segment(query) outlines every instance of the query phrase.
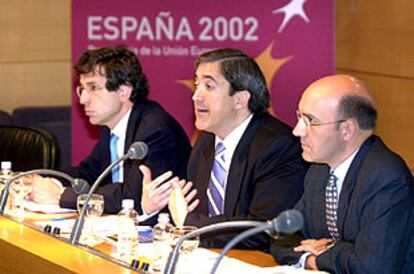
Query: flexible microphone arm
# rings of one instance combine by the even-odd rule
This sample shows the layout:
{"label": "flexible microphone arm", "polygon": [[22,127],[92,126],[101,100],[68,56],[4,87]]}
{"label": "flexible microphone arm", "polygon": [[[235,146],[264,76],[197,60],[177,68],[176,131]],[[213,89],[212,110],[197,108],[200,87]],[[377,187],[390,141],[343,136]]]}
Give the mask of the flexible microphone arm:
{"label": "flexible microphone arm", "polygon": [[232,221],[220,223],[212,224],[201,228],[187,234],[181,237],[177,242],[174,248],[171,252],[165,267],[164,274],[171,274],[175,272],[175,267],[178,260],[179,254],[179,250],[185,240],[199,235],[213,231],[225,229],[230,228],[240,228],[253,227],[262,226],[264,222],[255,221],[251,221],[245,220],[243,221]]}
{"label": "flexible microphone arm", "polygon": [[215,262],[210,272],[210,274],[214,274],[216,271],[218,266],[224,257],[228,252],[231,249],[238,243],[242,240],[246,238],[261,232],[266,231],[272,228],[272,224],[262,224],[261,226],[255,227],[247,230],[243,232],[235,237],[229,242],[228,242],[222,250],[219,256],[217,257]]}
{"label": "flexible microphone arm", "polygon": [[216,260],[211,270],[210,274],[214,274],[216,271],[220,263],[229,250],[242,240],[246,238],[264,231],[269,232],[280,232],[288,234],[291,234],[299,230],[303,227],[304,221],[303,216],[301,212],[295,209],[289,209],[284,211],[271,221],[269,221],[266,223],[262,223],[261,225],[247,230],[234,237],[231,241],[227,243]]}
{"label": "flexible microphone arm", "polygon": [[70,237],[70,243],[73,244],[77,244],[79,241],[84,222],[84,220],[86,212],[87,207],[91,198],[91,197],[95,190],[101,182],[108,174],[112,169],[114,166],[128,158],[127,154],[119,158],[115,161],[111,163],[97,179],[89,191],[85,200],[84,205],[81,210],[79,214],[79,216],[76,220],[72,229]]}
{"label": "flexible microphone arm", "polygon": [[96,180],[90,189],[85,200],[84,205],[81,210],[78,217],[75,222],[71,232],[70,238],[69,240],[71,244],[75,244],[79,243],[81,232],[84,222],[84,220],[87,208],[92,195],[101,182],[108,174],[114,166],[125,160],[129,158],[134,159],[141,159],[145,157],[148,151],[148,148],[146,144],[142,142],[134,142],[130,147],[127,153],[116,160],[109,165],[101,174]]}
{"label": "flexible microphone arm", "polygon": [[63,178],[69,181],[72,185],[75,184],[77,179],[75,179],[65,173],[53,170],[43,169],[36,169],[38,170],[33,170],[25,172],[20,173],[17,175],[7,180],[0,197],[0,215],[4,215],[5,208],[9,194],[10,190],[10,187],[13,182],[22,177],[34,174],[45,175],[51,175]]}

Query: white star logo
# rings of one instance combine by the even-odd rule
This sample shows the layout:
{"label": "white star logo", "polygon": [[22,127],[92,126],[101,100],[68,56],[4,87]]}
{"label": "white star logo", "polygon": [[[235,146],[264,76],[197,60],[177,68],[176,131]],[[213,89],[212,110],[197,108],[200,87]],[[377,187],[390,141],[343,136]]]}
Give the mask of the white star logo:
{"label": "white star logo", "polygon": [[284,17],[281,25],[278,30],[279,33],[281,33],[285,27],[293,17],[298,16],[302,18],[306,23],[309,23],[309,20],[304,10],[304,5],[307,0],[292,0],[290,3],[279,9],[273,10],[272,14],[273,13],[275,14],[279,13],[283,13]]}

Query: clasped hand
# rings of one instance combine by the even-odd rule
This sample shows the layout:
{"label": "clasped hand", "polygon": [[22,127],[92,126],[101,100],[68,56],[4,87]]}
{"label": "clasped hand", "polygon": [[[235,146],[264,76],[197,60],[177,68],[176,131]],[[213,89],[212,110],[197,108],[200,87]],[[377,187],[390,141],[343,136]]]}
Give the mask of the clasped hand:
{"label": "clasped hand", "polygon": [[294,248],[295,253],[296,252],[309,252],[314,255],[317,256],[329,249],[329,248],[333,246],[334,242],[333,239],[327,238],[323,238],[318,240],[316,239],[309,239],[301,241],[300,245]]}

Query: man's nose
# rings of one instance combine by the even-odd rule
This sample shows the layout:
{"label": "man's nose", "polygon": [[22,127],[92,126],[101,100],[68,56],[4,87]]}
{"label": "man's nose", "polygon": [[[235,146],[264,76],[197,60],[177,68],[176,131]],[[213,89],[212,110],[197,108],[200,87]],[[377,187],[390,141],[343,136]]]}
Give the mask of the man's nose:
{"label": "man's nose", "polygon": [[302,137],[306,135],[307,131],[307,128],[305,124],[302,119],[298,119],[296,124],[292,132],[294,136],[298,137]]}

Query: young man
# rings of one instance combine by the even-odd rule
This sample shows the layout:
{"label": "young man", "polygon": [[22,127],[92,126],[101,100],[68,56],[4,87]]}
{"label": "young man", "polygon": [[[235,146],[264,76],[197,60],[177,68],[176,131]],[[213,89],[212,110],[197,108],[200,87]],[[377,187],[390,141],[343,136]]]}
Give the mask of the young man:
{"label": "young man", "polygon": [[[271,220],[284,210],[293,207],[302,194],[302,185],[306,169],[300,154],[299,141],[292,136],[290,127],[270,115],[266,111],[270,104],[270,97],[263,74],[254,60],[241,51],[234,49],[219,49],[202,54],[196,61],[195,90],[193,97],[197,129],[203,131],[192,151],[188,167],[187,178],[194,183],[194,187],[199,194],[198,199],[199,205],[189,204],[190,213],[187,217],[186,224],[200,226],[232,220],[249,219],[260,221]],[[203,236],[203,245],[211,247],[221,247],[240,231],[234,229]],[[246,240],[238,247],[245,248],[268,249],[270,236],[264,234]],[[185,202],[190,203],[189,198]]]}
{"label": "young man", "polygon": [[373,134],[377,116],[373,99],[362,82],[348,75],[335,75],[322,78],[309,86],[302,96],[297,113],[298,121],[293,133],[301,139],[303,158],[312,164],[306,176],[304,194],[296,206],[304,215],[305,225],[303,232],[304,240],[293,249],[288,247],[282,248],[281,243],[276,241],[273,246],[272,252],[278,262],[292,264],[309,269],[320,270],[335,273],[413,273],[413,250],[409,256],[408,249],[414,234],[414,203],[413,178],[403,159],[387,148],[380,138]]}
{"label": "young man", "polygon": [[[179,176],[184,176],[191,148],[186,135],[176,120],[165,111],[158,103],[148,100],[147,96],[149,91],[147,79],[135,54],[122,45],[114,48],[108,47],[87,51],[81,55],[75,67],[80,83],[76,91],[90,124],[102,126],[100,138],[90,155],[76,168],[70,172],[73,176],[85,179],[91,185],[110,163],[127,152],[130,145],[138,140],[148,145],[148,154],[142,161],[134,160],[127,160],[120,164],[120,168],[112,171],[112,175],[106,176],[97,192],[104,196],[106,213],[117,213],[121,208],[121,200],[127,198],[134,199],[137,210],[142,214],[152,214],[165,206],[171,190],[171,184],[159,186],[148,182],[143,188],[142,175],[137,166],[143,163],[150,168],[156,177],[169,169]],[[42,202],[58,202],[63,207],[76,207],[76,199],[77,195],[72,188],[62,188],[52,184],[41,182],[45,180],[35,180],[32,196],[35,201]],[[140,167],[145,171],[147,167]]]}

